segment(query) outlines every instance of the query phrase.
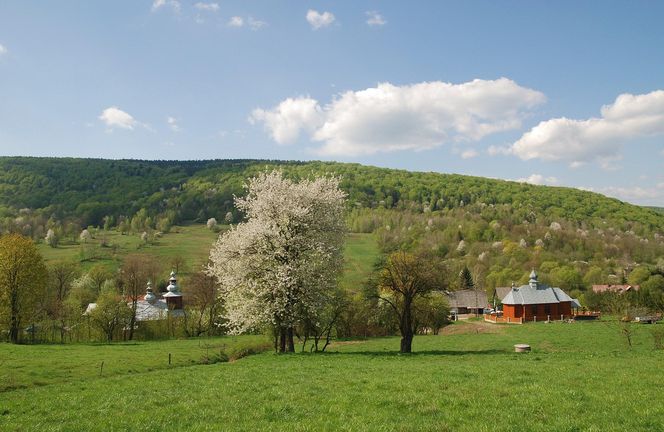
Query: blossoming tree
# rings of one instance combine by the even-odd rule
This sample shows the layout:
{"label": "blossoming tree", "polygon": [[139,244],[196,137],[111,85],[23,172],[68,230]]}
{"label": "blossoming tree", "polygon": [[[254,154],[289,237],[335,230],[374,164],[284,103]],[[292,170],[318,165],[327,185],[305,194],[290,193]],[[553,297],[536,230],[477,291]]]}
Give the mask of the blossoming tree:
{"label": "blossoming tree", "polygon": [[344,213],[345,193],[339,189],[339,178],[323,177],[296,182],[285,178],[280,171],[261,174],[248,181],[246,197],[234,199],[236,207],[246,215],[246,221],[236,225],[221,235],[211,251],[208,273],[217,279],[225,306],[225,316],[230,333],[238,333],[270,326],[275,330],[275,346],[280,351],[294,351],[294,327],[306,320],[315,321],[332,297],[342,266],[345,228]]}

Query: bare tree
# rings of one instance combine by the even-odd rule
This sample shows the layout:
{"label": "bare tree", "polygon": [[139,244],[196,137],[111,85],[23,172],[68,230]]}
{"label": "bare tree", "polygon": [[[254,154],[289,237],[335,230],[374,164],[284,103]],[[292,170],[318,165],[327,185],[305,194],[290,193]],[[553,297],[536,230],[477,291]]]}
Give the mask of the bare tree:
{"label": "bare tree", "polygon": [[171,269],[177,273],[178,274],[182,273],[187,271],[187,262],[184,256],[180,254],[176,254],[170,261]]}
{"label": "bare tree", "polygon": [[154,257],[134,254],[126,257],[120,270],[120,276],[124,296],[126,302],[131,304],[130,306],[131,312],[129,320],[129,332],[128,339],[132,341],[134,333],[136,321],[137,307],[139,299],[145,292],[145,288],[148,281],[153,281],[158,277],[160,266],[158,262]]}
{"label": "bare tree", "polygon": [[204,333],[208,333],[220,319],[222,306],[222,302],[219,296],[215,278],[201,271],[196,273],[188,279],[186,286],[187,304],[188,313],[185,314],[187,333],[191,336],[199,336]]}
{"label": "bare tree", "polygon": [[65,302],[72,288],[72,284],[79,274],[79,270],[74,263],[64,262],[58,262],[51,266],[49,270],[49,284],[51,301],[49,307],[49,313],[51,317],[59,322],[61,343],[64,342],[69,308],[65,307]]}

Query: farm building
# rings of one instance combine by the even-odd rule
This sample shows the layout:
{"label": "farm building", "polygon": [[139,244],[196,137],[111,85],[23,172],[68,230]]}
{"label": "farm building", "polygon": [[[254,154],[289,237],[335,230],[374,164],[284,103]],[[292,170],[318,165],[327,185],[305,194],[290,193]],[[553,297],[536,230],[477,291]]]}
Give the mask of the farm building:
{"label": "farm building", "polygon": [[556,287],[552,287],[539,283],[536,272],[533,270],[530,275],[529,284],[518,287],[512,287],[505,297],[502,299],[503,309],[503,317],[515,320],[538,320],[559,319],[561,316],[567,318],[572,316],[572,310],[580,307],[577,301],[569,296],[561,289]]}
{"label": "farm building", "polygon": [[628,292],[639,291],[640,287],[639,285],[615,285],[609,284],[607,285],[593,285],[592,288],[593,292],[596,293],[615,292],[613,293],[623,294]]}
{"label": "farm building", "polygon": [[482,290],[460,290],[445,293],[447,299],[450,306],[450,312],[457,315],[470,314],[474,314],[479,315],[483,314],[484,310],[488,306],[486,293]]}
{"label": "farm building", "polygon": [[495,309],[498,304],[501,303],[502,299],[509,293],[514,286],[514,283],[512,286],[506,287],[495,287],[493,291],[492,299],[492,303]]}

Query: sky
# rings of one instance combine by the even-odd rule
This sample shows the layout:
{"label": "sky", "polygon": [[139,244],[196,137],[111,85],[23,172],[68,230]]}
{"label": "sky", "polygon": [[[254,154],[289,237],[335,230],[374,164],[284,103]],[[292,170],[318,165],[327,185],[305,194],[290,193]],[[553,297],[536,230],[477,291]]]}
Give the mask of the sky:
{"label": "sky", "polygon": [[0,4],[0,155],[151,159],[189,159],[246,158],[293,160],[331,160],[410,170],[455,173],[593,190],[634,204],[664,206],[664,2],[642,1],[297,1],[188,1],[184,0],[58,1],[3,0]]}

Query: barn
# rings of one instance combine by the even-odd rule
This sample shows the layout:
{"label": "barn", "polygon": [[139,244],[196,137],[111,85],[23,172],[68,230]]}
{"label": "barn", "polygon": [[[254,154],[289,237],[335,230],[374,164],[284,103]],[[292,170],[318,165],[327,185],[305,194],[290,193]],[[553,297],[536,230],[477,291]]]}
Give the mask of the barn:
{"label": "barn", "polygon": [[503,317],[516,321],[541,320],[568,318],[572,318],[572,307],[578,307],[578,302],[565,293],[562,289],[545,285],[538,282],[538,277],[534,269],[530,275],[529,284],[518,287],[513,287],[502,300],[503,308]]}
{"label": "barn", "polygon": [[463,290],[448,292],[444,293],[447,299],[450,307],[450,312],[454,315],[463,315],[472,314],[479,316],[483,314],[484,310],[488,305],[486,292],[482,290],[469,289]]}

